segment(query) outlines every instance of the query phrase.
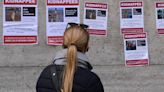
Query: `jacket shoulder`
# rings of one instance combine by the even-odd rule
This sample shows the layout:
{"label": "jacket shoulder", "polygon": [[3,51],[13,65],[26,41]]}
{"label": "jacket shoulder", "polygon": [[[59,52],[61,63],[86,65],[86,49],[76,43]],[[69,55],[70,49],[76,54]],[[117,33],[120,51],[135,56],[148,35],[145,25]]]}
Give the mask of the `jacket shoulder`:
{"label": "jacket shoulder", "polygon": [[54,64],[50,65],[49,65],[44,68],[41,73],[37,81],[36,88],[36,92],[54,92],[54,88],[52,80],[51,72],[50,69],[54,67],[55,68],[57,69],[57,72],[61,70],[62,68],[62,66],[52,65]]}
{"label": "jacket shoulder", "polygon": [[[84,92],[85,91],[86,92],[104,92],[103,86],[99,77],[96,73],[93,72],[88,69],[80,68],[78,68],[78,69],[75,73],[74,83],[76,87],[74,88],[80,88],[78,87],[83,88],[84,88],[84,91],[80,91],[78,92]],[[97,88],[98,86],[98,90]]]}

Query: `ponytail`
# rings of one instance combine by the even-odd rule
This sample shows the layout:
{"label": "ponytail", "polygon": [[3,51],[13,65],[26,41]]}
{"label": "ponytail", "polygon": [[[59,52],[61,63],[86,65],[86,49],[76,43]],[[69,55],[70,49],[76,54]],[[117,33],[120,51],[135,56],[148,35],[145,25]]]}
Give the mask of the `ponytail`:
{"label": "ponytail", "polygon": [[85,53],[86,51],[87,46],[88,48],[89,34],[85,29],[78,25],[73,25],[75,26],[72,26],[66,29],[66,31],[64,33],[63,47],[66,48],[67,48],[67,57],[66,62],[67,62],[64,69],[63,74],[61,89],[61,92],[72,92],[73,84],[74,77],[77,60],[77,51]]}
{"label": "ponytail", "polygon": [[63,83],[62,87],[64,88],[60,89],[63,91],[61,92],[72,92],[73,84],[74,75],[76,66],[77,51],[77,49],[75,45],[71,45],[68,47],[67,56],[67,63],[64,70],[63,79]]}

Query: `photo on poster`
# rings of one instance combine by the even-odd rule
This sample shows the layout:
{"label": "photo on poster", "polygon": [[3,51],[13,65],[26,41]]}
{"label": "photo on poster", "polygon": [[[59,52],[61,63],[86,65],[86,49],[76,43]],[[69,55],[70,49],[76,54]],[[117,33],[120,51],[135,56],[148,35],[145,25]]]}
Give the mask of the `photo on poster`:
{"label": "photo on poster", "polygon": [[133,11],[133,15],[142,15],[142,9],[140,8],[134,8]]}
{"label": "photo on poster", "polygon": [[136,50],[136,40],[129,40],[127,41],[126,42],[126,50]]}
{"label": "photo on poster", "polygon": [[76,8],[65,8],[65,17],[77,17],[78,15],[78,9]]}
{"label": "photo on poster", "polygon": [[35,12],[36,11],[35,7],[23,7],[23,16],[35,16],[36,15]]}
{"label": "photo on poster", "polygon": [[64,22],[64,9],[62,8],[48,8],[48,21],[51,22]]}
{"label": "photo on poster", "polygon": [[106,17],[106,11],[104,10],[98,10],[97,15],[97,16],[102,17]]}
{"label": "photo on poster", "polygon": [[17,21],[21,21],[21,7],[5,7],[5,21],[9,22],[14,21],[12,22]]}
{"label": "photo on poster", "polygon": [[128,19],[126,18],[131,19],[132,17],[132,9],[122,9],[122,18],[125,18]]}
{"label": "photo on poster", "polygon": [[86,19],[96,19],[96,10],[86,9]]}
{"label": "photo on poster", "polygon": [[137,46],[146,46],[146,41],[144,40],[137,40]]}
{"label": "photo on poster", "polygon": [[164,9],[158,9],[157,12],[158,17],[157,15],[158,19],[164,19]]}

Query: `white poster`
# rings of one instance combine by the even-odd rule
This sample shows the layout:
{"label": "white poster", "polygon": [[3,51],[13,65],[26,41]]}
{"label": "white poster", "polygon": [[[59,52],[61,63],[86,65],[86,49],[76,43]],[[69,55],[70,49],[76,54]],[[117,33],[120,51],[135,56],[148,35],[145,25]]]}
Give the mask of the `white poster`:
{"label": "white poster", "polygon": [[107,28],[108,12],[108,5],[104,3],[99,3],[85,2],[84,11],[84,24],[88,25],[89,27],[89,29],[88,30],[91,35],[99,35],[106,36],[107,34]]}
{"label": "white poster", "polygon": [[120,28],[121,34],[128,33],[140,33],[144,31],[144,17],[143,6],[143,2],[120,2]]}
{"label": "white poster", "polygon": [[124,45],[125,61],[125,65],[128,66],[142,66],[147,65],[149,64],[148,51],[147,36],[147,34],[145,33],[137,33],[135,34],[124,34]]}
{"label": "white poster", "polygon": [[47,8],[46,15],[47,21],[46,19],[47,25],[47,44],[52,45],[61,45],[63,42],[63,35],[66,28],[68,22],[80,23],[78,22],[80,22],[79,11],[79,0],[67,0],[63,1],[65,0],[58,2],[60,1],[51,0],[47,0]]}
{"label": "white poster", "polygon": [[38,18],[37,0],[4,0],[3,13],[3,44],[7,45],[12,44],[18,45],[29,44],[27,45],[33,44],[37,44],[38,42]]}
{"label": "white poster", "polygon": [[156,26],[158,34],[164,34],[164,2],[160,2],[156,3]]}

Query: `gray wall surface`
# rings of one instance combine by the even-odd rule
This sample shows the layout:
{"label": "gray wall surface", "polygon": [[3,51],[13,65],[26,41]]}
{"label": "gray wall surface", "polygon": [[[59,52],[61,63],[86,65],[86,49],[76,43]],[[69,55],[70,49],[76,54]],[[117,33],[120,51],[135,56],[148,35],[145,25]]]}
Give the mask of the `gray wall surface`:
{"label": "gray wall surface", "polygon": [[[106,92],[163,92],[164,88],[164,70],[163,72],[164,66],[164,35],[159,35],[156,33],[155,18],[155,2],[158,1],[164,1],[164,0],[143,0],[144,4],[144,21],[145,31],[148,32],[148,38],[150,65],[143,67],[124,67],[124,63],[123,40],[120,34],[120,21],[119,17],[120,15],[119,2],[122,0],[81,0],[81,15],[83,14],[83,9],[84,1],[90,1],[97,2],[108,3],[109,8],[108,23],[108,37],[91,37],[90,44],[90,48],[88,54],[90,61],[94,68],[93,71],[97,73],[100,77],[103,83]],[[0,92],[35,92],[35,87],[37,79],[39,75],[43,68],[51,62],[57,51],[58,51],[62,48],[59,46],[50,46],[46,45],[46,5],[45,0],[38,0],[39,22],[39,44],[30,46],[26,45],[25,46],[15,45],[14,46],[2,45],[2,22],[3,15],[2,17],[3,9],[1,4],[0,7],[0,63]],[[123,0],[126,1],[134,1],[134,0]],[[83,17],[81,16],[81,22]],[[140,0],[135,0],[136,1]]]}

